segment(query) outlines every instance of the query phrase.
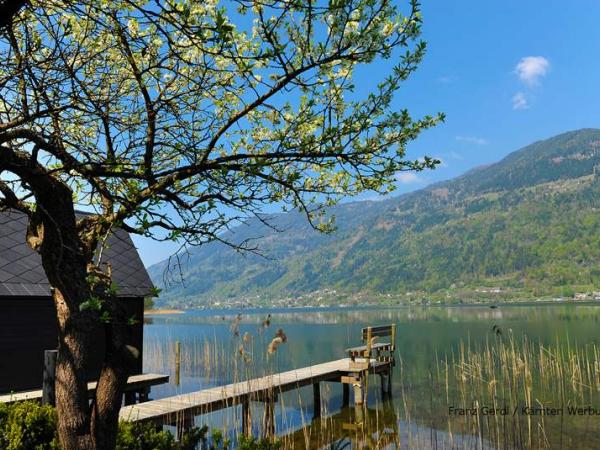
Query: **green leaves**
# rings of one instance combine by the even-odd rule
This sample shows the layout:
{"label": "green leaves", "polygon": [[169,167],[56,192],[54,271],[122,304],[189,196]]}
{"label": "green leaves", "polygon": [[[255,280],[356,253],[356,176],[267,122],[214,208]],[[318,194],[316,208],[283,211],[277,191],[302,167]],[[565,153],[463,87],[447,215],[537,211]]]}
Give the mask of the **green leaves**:
{"label": "green leaves", "polygon": [[218,34],[221,35],[224,41],[228,41],[231,37],[231,34],[234,28],[229,22],[227,17],[225,8],[220,8],[216,10],[215,21],[215,29]]}
{"label": "green leaves", "polygon": [[132,326],[133,326],[139,323],[139,320],[134,316],[132,316],[127,319],[127,325]]}
{"label": "green leaves", "polygon": [[154,297],[158,297],[162,291],[163,290],[157,287],[153,286],[151,290],[151,296]]}
{"label": "green leaves", "polygon": [[116,296],[118,293],[118,286],[115,282],[111,282],[111,283],[106,290],[106,294],[110,296]]}
{"label": "green leaves", "polygon": [[42,406],[38,403],[30,401],[8,404],[0,403],[0,448],[7,450],[36,449],[37,450],[54,450],[59,449],[59,445],[56,432],[56,413],[54,409],[47,405]]}
{"label": "green leaves", "polygon": [[[179,240],[193,245],[218,239],[228,227],[261,212],[270,203],[286,209],[299,208],[304,214],[366,191],[386,193],[395,188],[395,171],[433,169],[437,162],[431,158],[419,163],[405,159],[406,146],[424,130],[438,124],[443,115],[414,118],[394,104],[395,93],[421,62],[427,46],[419,38],[422,19],[417,1],[343,0],[317,4],[308,1],[260,3],[243,0],[238,3],[240,17],[227,2],[182,0],[163,2],[136,0],[98,6],[85,0],[32,11],[31,16],[15,25],[16,41],[0,46],[0,66],[16,75],[0,87],[0,95],[12,104],[0,116],[2,124],[15,120],[38,135],[33,143],[24,138],[7,142],[28,152],[36,143],[48,154],[43,164],[74,191],[73,202],[95,209],[100,231],[117,224],[126,224],[129,231],[161,239]],[[369,93],[356,92],[355,72],[374,62],[378,68]],[[28,60],[28,71],[22,69],[22,59]],[[327,230],[331,227],[313,222],[317,228]],[[38,116],[32,111],[53,111]]]}
{"label": "green leaves", "polygon": [[94,311],[101,311],[104,300],[96,296],[90,296],[87,300],[81,303],[79,307],[80,311],[87,311],[85,310]]}
{"label": "green leaves", "polygon": [[101,323],[107,324],[111,322],[111,316],[109,312],[107,311],[103,311],[100,315],[99,319]]}

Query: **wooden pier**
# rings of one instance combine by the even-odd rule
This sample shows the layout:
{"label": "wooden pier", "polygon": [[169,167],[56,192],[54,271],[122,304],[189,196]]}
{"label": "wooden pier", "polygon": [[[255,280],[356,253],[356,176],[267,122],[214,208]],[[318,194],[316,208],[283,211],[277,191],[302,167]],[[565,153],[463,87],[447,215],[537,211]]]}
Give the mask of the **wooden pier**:
{"label": "wooden pier", "polygon": [[[128,379],[124,394],[126,404],[135,403],[135,401],[143,402],[148,400],[148,395],[152,386],[168,383],[169,379],[168,375],[157,374],[147,373],[149,374],[132,375]],[[43,389],[26,391],[0,395],[0,403],[10,403],[24,401],[42,401],[43,393]],[[95,391],[97,383],[95,381],[88,383],[88,395],[91,397]]]}
{"label": "wooden pier", "polygon": [[179,431],[193,426],[194,417],[222,409],[242,405],[242,427],[244,433],[249,433],[251,427],[250,402],[255,401],[265,403],[265,413],[263,419],[263,434],[271,437],[274,433],[274,405],[280,393],[311,385],[313,386],[315,410],[313,416],[320,416],[320,382],[338,382],[344,385],[344,403],[349,404],[349,386],[353,387],[356,405],[365,403],[368,374],[379,374],[389,377],[393,361],[379,361],[375,359],[353,358],[344,358],[338,360],[240,382],[124,407],[120,411],[120,419],[126,421],[152,422],[158,425],[176,425]]}
{"label": "wooden pier", "polygon": [[[275,434],[275,404],[279,394],[306,386],[313,385],[313,417],[319,417],[321,413],[321,382],[337,382],[343,384],[343,406],[349,405],[349,391],[351,385],[354,392],[354,401],[357,406],[365,405],[368,387],[369,374],[378,374],[381,378],[381,390],[384,397],[391,396],[391,380],[392,370],[395,364],[395,350],[396,324],[362,328],[362,345],[346,349],[348,357],[341,359],[244,381],[124,407],[120,410],[120,419],[125,421],[154,423],[158,426],[167,425],[176,425],[178,437],[186,429],[194,426],[194,417],[229,407],[242,406],[242,429],[244,434],[250,434],[252,426],[251,409],[251,402],[264,402],[264,411],[262,427],[263,435],[271,437]],[[386,343],[375,343],[376,340],[383,337],[392,338]]]}

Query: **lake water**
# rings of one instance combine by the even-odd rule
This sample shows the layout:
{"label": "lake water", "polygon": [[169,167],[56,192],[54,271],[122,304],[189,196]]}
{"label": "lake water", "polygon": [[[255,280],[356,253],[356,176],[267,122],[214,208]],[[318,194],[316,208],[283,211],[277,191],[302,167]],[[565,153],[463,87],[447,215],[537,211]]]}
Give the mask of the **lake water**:
{"label": "lake water", "polygon": [[[394,371],[392,401],[381,398],[377,382],[371,382],[367,411],[357,411],[354,407],[342,408],[342,386],[337,383],[322,383],[323,417],[312,421],[312,390],[308,387],[280,396],[276,411],[277,433],[289,448],[600,448],[600,415],[595,415],[593,407],[600,413],[600,362],[595,347],[599,338],[600,307],[595,305],[558,304],[531,304],[508,306],[430,307],[377,309],[371,308],[319,308],[224,311],[190,311],[181,315],[151,316],[145,328],[145,371],[170,373],[171,383],[152,389],[154,399],[345,357],[344,349],[360,343],[361,327],[397,323],[397,365]],[[197,417],[196,423],[220,428],[233,435],[239,427],[239,411],[232,409]],[[285,332],[287,339],[272,356],[267,354],[267,346],[279,328]],[[179,386],[175,382],[175,344],[181,342],[182,356]],[[498,374],[486,371],[486,363],[492,364],[495,354]],[[255,420],[254,431],[260,434],[260,420]],[[478,357],[487,349],[488,359]],[[589,408],[578,412],[567,408]],[[260,405],[253,417],[260,417]],[[561,411],[554,415],[549,407]]]}

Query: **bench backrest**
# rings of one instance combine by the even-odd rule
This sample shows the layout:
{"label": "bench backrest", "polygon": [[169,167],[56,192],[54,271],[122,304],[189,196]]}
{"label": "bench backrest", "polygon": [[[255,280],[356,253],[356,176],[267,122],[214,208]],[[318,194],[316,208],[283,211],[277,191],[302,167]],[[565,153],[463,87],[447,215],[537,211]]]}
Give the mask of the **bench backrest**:
{"label": "bench backrest", "polygon": [[362,339],[365,343],[374,337],[380,337],[391,336],[391,343],[394,344],[396,335],[396,324],[392,324],[390,325],[377,326],[371,327],[367,327],[362,329]]}
{"label": "bench backrest", "polygon": [[362,329],[362,339],[365,344],[367,348],[365,356],[370,357],[374,337],[390,337],[391,350],[392,352],[395,350],[396,328],[396,324],[392,324],[390,325],[377,326],[371,327],[367,327]]}

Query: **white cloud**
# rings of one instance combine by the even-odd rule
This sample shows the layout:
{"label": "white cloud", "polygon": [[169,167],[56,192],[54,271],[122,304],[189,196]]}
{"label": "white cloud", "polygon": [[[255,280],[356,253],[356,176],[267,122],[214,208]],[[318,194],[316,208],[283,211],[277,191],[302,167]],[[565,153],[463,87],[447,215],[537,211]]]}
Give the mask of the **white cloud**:
{"label": "white cloud", "polygon": [[397,174],[396,179],[402,184],[409,184],[420,183],[424,181],[416,174],[417,173],[412,172],[401,172]]}
{"label": "white cloud", "polygon": [[454,80],[454,78],[450,76],[440,76],[442,77],[438,77],[437,80],[439,83],[448,84],[452,83]]}
{"label": "white cloud", "polygon": [[512,98],[512,106],[514,110],[518,110],[527,109],[530,107],[529,102],[526,96],[523,92],[517,92]]}
{"label": "white cloud", "polygon": [[449,155],[452,159],[459,160],[463,160],[464,158],[460,153],[453,151],[451,151]]}
{"label": "white cloud", "polygon": [[529,86],[535,86],[539,84],[539,79],[547,74],[550,67],[550,63],[545,57],[539,56],[530,56],[526,57],[523,57],[516,66],[514,70],[520,80]]}
{"label": "white cloud", "polygon": [[472,144],[481,145],[485,145],[489,144],[489,141],[483,138],[475,136],[456,136],[455,138],[457,141],[464,142]]}

